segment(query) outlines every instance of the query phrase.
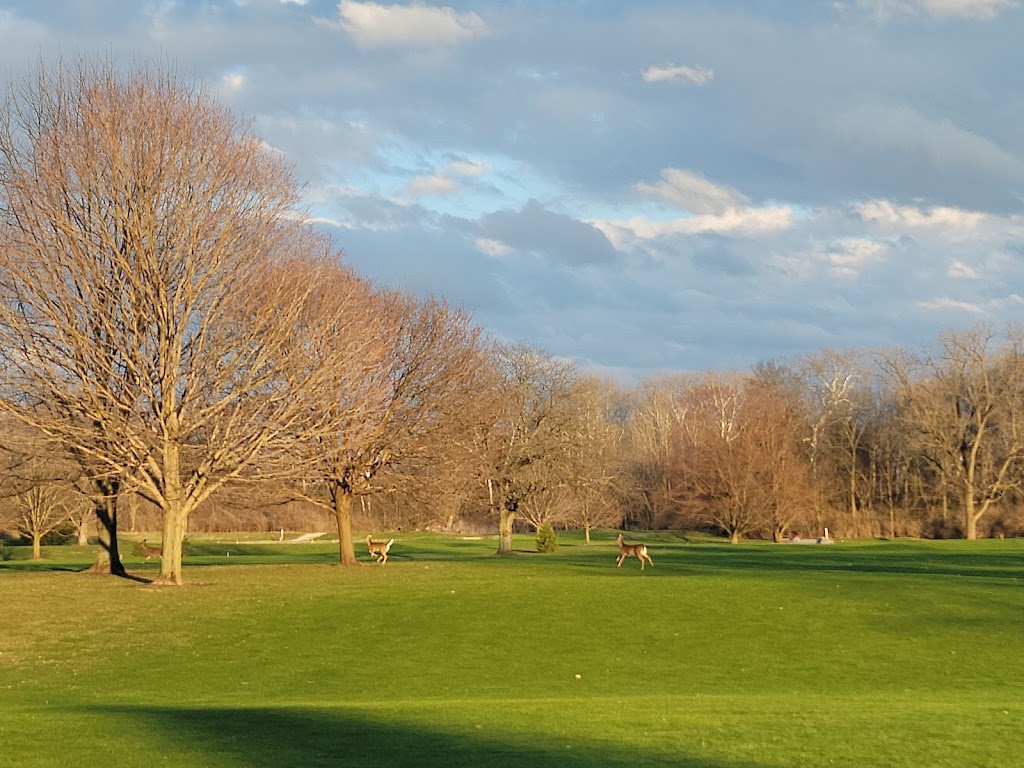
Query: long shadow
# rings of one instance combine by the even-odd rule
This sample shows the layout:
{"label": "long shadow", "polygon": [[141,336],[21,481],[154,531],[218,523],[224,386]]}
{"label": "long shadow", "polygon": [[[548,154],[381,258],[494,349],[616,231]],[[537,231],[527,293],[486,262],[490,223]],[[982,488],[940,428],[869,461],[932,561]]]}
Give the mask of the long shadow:
{"label": "long shadow", "polygon": [[672,558],[674,562],[696,568],[756,572],[802,571],[868,573],[886,573],[896,575],[920,575],[995,580],[1018,580],[1024,578],[1024,558],[1020,554],[1005,552],[955,552],[923,551],[897,545],[875,550],[866,550],[860,547],[846,547],[840,544],[810,548],[799,548],[784,544],[777,547],[768,546],[752,548],[694,547]]}
{"label": "long shadow", "polygon": [[73,564],[49,562],[49,561],[12,560],[8,561],[0,562],[0,570],[17,571],[27,572],[30,571],[63,572],[82,573],[91,570],[91,564]]}
{"label": "long shadow", "polygon": [[635,748],[544,740],[526,746],[506,737],[482,732],[451,733],[423,726],[372,719],[349,710],[263,707],[259,708],[87,707],[85,711],[107,715],[126,726],[131,720],[144,728],[140,738],[161,741],[167,746],[156,751],[173,762],[173,753],[203,755],[203,764],[210,767],[243,765],[252,768],[353,768],[374,765],[404,768],[500,766],[506,768],[630,768],[640,765],[682,768],[762,768],[754,763],[724,763],[687,755],[638,753]]}
{"label": "long shadow", "polygon": [[[1024,552],[979,550],[975,551],[948,551],[924,549],[898,543],[881,544],[877,547],[837,544],[808,547],[785,544],[739,544],[693,544],[655,542],[649,547],[655,564],[644,569],[644,575],[656,578],[727,572],[758,578],[785,572],[834,572],[951,577],[998,582],[1010,585],[1024,580]],[[510,562],[528,562],[530,568],[570,568],[589,571],[619,572],[641,571],[634,557],[624,561],[620,569],[615,566],[617,551],[604,544],[558,551],[553,555],[523,552],[524,557],[508,558]],[[447,551],[441,559],[454,560],[458,557]],[[416,554],[427,558],[431,553],[423,551]]]}

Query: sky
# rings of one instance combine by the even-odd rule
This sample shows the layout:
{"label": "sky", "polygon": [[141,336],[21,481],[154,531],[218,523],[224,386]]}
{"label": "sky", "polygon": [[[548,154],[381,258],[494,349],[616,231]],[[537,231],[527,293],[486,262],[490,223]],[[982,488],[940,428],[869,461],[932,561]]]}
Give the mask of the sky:
{"label": "sky", "polygon": [[284,154],[305,187],[305,208],[359,272],[384,285],[447,298],[499,340],[526,343],[628,385],[665,373],[747,369],[761,361],[783,362],[823,351],[934,344],[942,330],[1024,321],[1024,4],[1015,0],[630,0],[375,2],[325,0],[0,0],[0,83],[5,89],[38,62],[83,55],[112,56],[127,67],[141,59],[168,62],[251,122],[265,143]]}

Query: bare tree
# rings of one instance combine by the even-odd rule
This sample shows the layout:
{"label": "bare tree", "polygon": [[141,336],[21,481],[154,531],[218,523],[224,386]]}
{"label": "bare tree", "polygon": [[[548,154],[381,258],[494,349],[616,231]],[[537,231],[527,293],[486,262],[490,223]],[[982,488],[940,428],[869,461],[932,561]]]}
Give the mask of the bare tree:
{"label": "bare tree", "polygon": [[15,496],[18,510],[16,518],[17,527],[20,532],[29,537],[32,543],[32,560],[41,560],[41,544],[43,537],[59,529],[70,522],[74,513],[73,504],[78,498],[67,485],[49,481],[40,481]]}
{"label": "bare tree", "polygon": [[71,523],[80,515],[83,508],[81,496],[74,491],[73,483],[76,473],[75,465],[60,447],[41,439],[23,426],[6,419],[4,439],[0,449],[0,515],[20,533],[32,542],[32,560],[41,560],[41,542],[45,536]]}
{"label": "bare tree", "polygon": [[684,395],[687,414],[680,433],[681,450],[677,455],[677,471],[684,489],[680,503],[693,508],[711,524],[723,531],[733,543],[764,525],[764,512],[758,503],[757,458],[750,454],[754,444],[747,439],[742,414],[745,393],[742,379],[738,375],[720,376],[709,374],[702,380],[695,381]]}
{"label": "bare tree", "polygon": [[944,332],[937,350],[917,354],[895,353],[885,357],[884,364],[899,390],[903,420],[915,447],[938,477],[958,494],[966,539],[977,539],[979,522],[1006,496],[1024,489],[1024,330],[1010,325],[1001,336],[989,325],[981,325],[965,332]]}
{"label": "bare tree", "polygon": [[545,525],[554,526],[569,523],[573,518],[573,512],[576,505],[576,500],[568,487],[561,485],[551,485],[545,482],[539,482],[535,492],[525,497],[520,503],[518,509],[518,514],[535,532]]}
{"label": "bare tree", "polygon": [[616,491],[623,487],[623,453],[626,416],[622,397],[617,387],[611,382],[592,377],[578,379],[573,387],[569,428],[573,429],[566,481],[573,494],[569,520],[583,528],[587,545],[591,543],[591,529],[602,526],[617,526],[623,515],[616,502]]}
{"label": "bare tree", "polygon": [[695,378],[690,374],[658,377],[644,381],[634,394],[634,404],[628,423],[626,437],[629,460],[624,479],[635,488],[635,495],[643,501],[642,510],[627,512],[629,516],[648,526],[662,524],[671,516],[680,510],[681,479],[678,473],[681,461],[680,452],[683,448],[682,431],[689,413],[685,395],[694,384]]}
{"label": "bare tree", "polygon": [[312,465],[306,478],[312,489],[324,488],[327,499],[310,493],[305,497],[327,506],[334,513],[339,533],[339,557],[342,565],[356,565],[351,519],[354,499],[389,489],[383,482],[401,473],[410,478],[426,465],[441,465],[451,460],[471,413],[488,397],[487,374],[490,363],[481,332],[466,313],[455,310],[439,299],[420,300],[411,295],[395,291],[365,293],[362,314],[350,316],[363,324],[355,338],[368,342],[355,354],[346,340],[336,334],[318,350],[317,366],[335,372],[335,387],[309,403],[319,412],[331,414],[334,429],[307,443]]}
{"label": "bare tree", "polygon": [[324,372],[281,363],[284,357],[306,353],[294,344],[295,330],[335,260],[329,246],[295,215],[299,191],[288,167],[239,120],[196,87],[159,68],[139,66],[122,75],[110,60],[82,60],[50,70],[43,66],[7,95],[0,127],[0,407],[79,455],[93,479],[106,486],[107,505],[126,482],[160,508],[164,524],[160,583],[181,584],[181,544],[190,514],[226,481],[243,473],[262,454],[284,451],[299,423],[310,424],[306,395],[325,384]]}
{"label": "bare tree", "polygon": [[483,471],[490,506],[499,523],[499,542],[497,554],[511,555],[513,526],[522,504],[538,494],[564,485],[572,438],[571,396],[576,371],[572,365],[526,345],[507,345],[498,352],[498,364],[503,375],[498,406],[492,422],[478,435],[480,454],[485,464]]}

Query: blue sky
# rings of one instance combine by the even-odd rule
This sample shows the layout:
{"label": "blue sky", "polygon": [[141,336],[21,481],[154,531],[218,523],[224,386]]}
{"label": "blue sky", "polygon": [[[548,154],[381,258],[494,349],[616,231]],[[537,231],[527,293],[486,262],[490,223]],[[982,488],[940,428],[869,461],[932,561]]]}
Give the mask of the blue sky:
{"label": "blue sky", "polygon": [[385,284],[448,297],[499,339],[527,342],[629,384],[661,372],[746,368],[763,359],[785,360],[824,349],[931,344],[941,329],[1024,319],[1024,6],[1017,0],[768,0],[376,3],[351,0],[0,0],[0,77],[5,85],[37,60],[84,53],[169,60],[204,82],[212,94],[254,121],[256,132],[293,162],[313,213],[359,271]]}

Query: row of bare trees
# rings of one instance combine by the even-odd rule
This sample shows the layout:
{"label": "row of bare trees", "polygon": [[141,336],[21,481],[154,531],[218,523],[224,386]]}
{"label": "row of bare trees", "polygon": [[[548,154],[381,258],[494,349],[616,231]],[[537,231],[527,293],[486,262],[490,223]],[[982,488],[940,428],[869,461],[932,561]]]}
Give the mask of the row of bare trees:
{"label": "row of bare trees", "polygon": [[142,66],[121,73],[111,61],[83,59],[51,69],[43,65],[7,95],[0,118],[0,409],[7,448],[0,495],[21,529],[37,541],[65,513],[82,519],[82,505],[100,526],[100,570],[123,574],[116,535],[126,498],[156,511],[163,532],[162,583],[181,584],[181,545],[191,520],[221,500],[259,497],[324,510],[338,528],[340,561],[354,564],[352,513],[371,500],[400,502],[412,524],[478,516],[498,524],[500,553],[509,553],[516,521],[592,527],[621,524],[713,527],[732,537],[774,536],[827,525],[851,535],[874,534],[884,512],[890,535],[914,532],[939,511],[968,537],[1015,505],[1021,492],[1024,434],[1018,421],[1024,382],[1021,333],[1013,328],[945,334],[936,350],[858,355],[827,352],[797,362],[760,364],[750,375],[711,373],[661,378],[628,392],[530,347],[492,344],[466,314],[440,301],[379,288],[357,275],[297,208],[302,192],[282,158],[207,93],[164,69]]}
{"label": "row of bare trees", "polygon": [[[190,517],[216,492],[231,483],[287,480],[296,486],[324,490],[338,523],[343,562],[354,562],[349,516],[353,497],[370,492],[381,466],[414,467],[428,443],[443,444],[437,435],[472,412],[487,369],[485,342],[466,316],[446,305],[376,288],[344,267],[333,246],[296,212],[301,190],[281,157],[202,90],[159,68],[140,67],[122,75],[110,61],[81,60],[49,70],[44,65],[6,97],[0,127],[0,408],[45,451],[73,463],[101,524],[102,569],[123,572],[117,548],[118,498],[130,491],[160,510],[163,534],[162,583],[181,583],[181,545]],[[303,496],[322,503],[322,493]]]}
{"label": "row of bare trees", "polygon": [[944,332],[935,346],[916,352],[898,349],[855,353],[830,350],[785,363],[762,363],[747,375],[713,373],[649,381],[641,390],[632,428],[632,471],[644,491],[647,523],[670,525],[710,524],[736,540],[747,535],[781,537],[800,531],[820,534],[824,526],[848,536],[957,535],[973,540],[984,532],[1019,533],[1024,526],[1020,513],[1024,477],[1024,333],[1019,327],[980,325],[969,330]]}

